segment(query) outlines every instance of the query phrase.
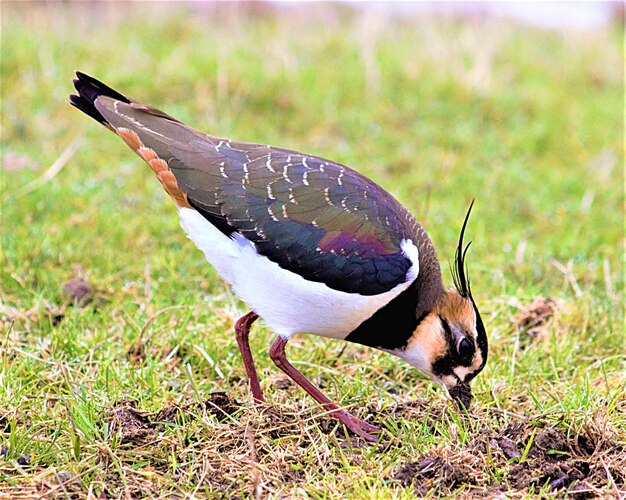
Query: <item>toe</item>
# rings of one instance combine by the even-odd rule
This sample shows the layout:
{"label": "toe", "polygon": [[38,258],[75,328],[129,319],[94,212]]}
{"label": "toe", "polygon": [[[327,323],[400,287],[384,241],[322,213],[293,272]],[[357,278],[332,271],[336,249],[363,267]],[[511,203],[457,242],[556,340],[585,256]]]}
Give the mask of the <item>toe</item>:
{"label": "toe", "polygon": [[369,423],[365,421],[361,420],[360,423],[361,427],[366,431],[371,432],[379,432],[382,430],[377,426]]}

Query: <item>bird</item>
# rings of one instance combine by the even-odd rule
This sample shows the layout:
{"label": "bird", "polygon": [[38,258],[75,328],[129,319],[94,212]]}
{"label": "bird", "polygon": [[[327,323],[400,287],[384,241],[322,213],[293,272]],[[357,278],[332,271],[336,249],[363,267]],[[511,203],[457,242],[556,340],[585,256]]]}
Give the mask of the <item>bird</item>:
{"label": "bird", "polygon": [[452,268],[453,286],[445,288],[438,256],[429,235],[410,212],[378,184],[345,165],[313,155],[267,145],[235,141],[199,132],[160,110],[141,104],[78,70],[72,83],[78,93],[69,95],[69,103],[119,136],[134,152],[148,164],[176,206],[182,229],[236,294],[251,310],[236,321],[234,331],[248,380],[249,392],[253,403],[262,404],[265,400],[249,344],[250,327],[260,316],[277,337],[268,350],[273,363],[318,402],[331,415],[356,435],[370,442],[380,438],[381,428],[355,416],[331,400],[288,361],[286,354],[287,343],[295,334],[308,334],[355,343],[396,355],[443,387],[460,406],[468,409],[473,397],[469,382],[484,369],[489,351],[485,328],[471,291],[465,258],[471,242],[464,246],[464,235],[474,201],[470,204],[461,229]]}

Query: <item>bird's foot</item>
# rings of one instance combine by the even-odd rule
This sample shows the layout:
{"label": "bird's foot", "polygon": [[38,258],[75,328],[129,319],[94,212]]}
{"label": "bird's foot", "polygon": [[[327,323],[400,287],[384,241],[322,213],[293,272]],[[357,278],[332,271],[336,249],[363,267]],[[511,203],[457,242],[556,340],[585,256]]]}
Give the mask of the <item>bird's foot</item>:
{"label": "bird's foot", "polygon": [[263,406],[266,402],[265,398],[262,392],[252,391],[251,390],[252,396],[252,401],[255,406]]}
{"label": "bird's foot", "polygon": [[352,432],[368,441],[373,442],[377,441],[378,437],[371,434],[372,433],[380,433],[381,429],[377,426],[371,424],[354,416],[346,411],[337,412],[332,414]]}

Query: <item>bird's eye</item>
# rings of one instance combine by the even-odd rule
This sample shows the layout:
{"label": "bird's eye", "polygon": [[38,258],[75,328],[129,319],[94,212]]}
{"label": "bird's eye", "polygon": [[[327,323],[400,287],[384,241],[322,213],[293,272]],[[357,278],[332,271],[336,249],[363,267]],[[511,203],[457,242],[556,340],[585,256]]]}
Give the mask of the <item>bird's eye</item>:
{"label": "bird's eye", "polygon": [[464,337],[459,340],[457,347],[457,350],[460,357],[464,359],[472,356],[474,352],[474,346],[472,341]]}

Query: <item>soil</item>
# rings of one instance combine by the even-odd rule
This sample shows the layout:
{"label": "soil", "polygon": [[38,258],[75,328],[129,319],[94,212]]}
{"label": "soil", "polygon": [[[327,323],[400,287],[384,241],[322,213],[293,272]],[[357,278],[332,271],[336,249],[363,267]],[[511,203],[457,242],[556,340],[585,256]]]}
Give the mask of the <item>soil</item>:
{"label": "soil", "polygon": [[148,417],[149,413],[136,409],[134,401],[125,401],[108,411],[108,417],[110,429],[112,433],[119,432],[120,440],[120,444],[131,443],[138,443],[143,441],[153,435],[154,431],[153,427]]}
{"label": "soil", "polygon": [[68,302],[78,305],[83,306],[92,301],[94,297],[94,292],[93,287],[83,278],[77,277],[69,280],[63,284],[63,292]]}
{"label": "soil", "polygon": [[[590,424],[574,431],[556,423],[549,423],[539,417],[507,417],[508,424],[500,424],[498,418],[482,423],[481,431],[470,435],[464,444],[440,446],[435,444],[423,454],[406,461],[399,460],[387,478],[418,496],[437,496],[454,497],[462,495],[497,497],[506,495],[523,496],[547,491],[550,495],[577,499],[618,496],[626,485],[626,450],[618,433],[600,425]],[[286,412],[278,406],[268,405],[251,412],[242,411],[239,403],[223,392],[215,392],[200,403],[196,401],[171,405],[153,413],[138,410],[133,402],[122,402],[108,412],[109,425],[128,449],[150,447],[159,440],[169,422],[187,426],[203,412],[213,415],[218,420],[215,439],[197,438],[192,434],[185,445],[199,453],[211,468],[205,479],[214,491],[229,496],[250,487],[250,470],[264,470],[264,477],[279,490],[282,483],[306,481],[312,447],[333,454],[312,427],[321,427],[324,433],[334,433],[345,459],[357,468],[367,453],[388,453],[403,444],[385,435],[377,448],[357,438],[347,438],[345,429],[329,416]],[[387,418],[423,421],[436,434],[447,414],[446,407],[420,400],[374,411],[373,407],[361,414],[377,425]],[[149,465],[167,478],[180,473],[155,460]],[[250,469],[250,463],[258,463],[262,469]],[[275,461],[277,454],[284,454],[280,462]],[[280,442],[291,443],[287,448],[281,447]],[[135,485],[140,496],[143,489]]]}
{"label": "soil", "polygon": [[623,467],[615,466],[607,467],[601,456],[623,456],[625,450],[618,444],[599,435],[594,437],[581,434],[574,437],[555,427],[538,428],[536,422],[526,421],[508,425],[500,430],[488,431],[475,437],[469,448],[480,463],[484,463],[484,457],[488,454],[492,463],[506,472],[501,484],[488,483],[476,479],[481,477],[481,471],[468,465],[461,452],[457,457],[454,453],[435,455],[431,453],[401,466],[393,476],[401,485],[414,487],[416,494],[422,495],[433,488],[443,495],[452,494],[457,488],[470,489],[478,484],[485,486],[492,492],[508,492],[512,490],[537,491],[546,486],[549,491],[566,493],[573,498],[592,498],[602,492],[607,483],[609,470],[616,489],[622,490],[626,484],[626,475]]}
{"label": "soil", "polygon": [[221,421],[233,415],[241,409],[241,405],[237,401],[233,399],[225,392],[215,392],[210,394],[208,399],[203,403],[204,408],[219,420]]}
{"label": "soil", "polygon": [[155,413],[148,412],[137,409],[134,401],[124,401],[108,411],[108,421],[112,432],[119,432],[121,444],[129,443],[139,444],[154,438],[157,430],[162,430],[163,424],[177,422],[183,419],[196,419],[197,409],[203,409],[214,416],[220,421],[230,418],[240,409],[239,403],[224,392],[216,392],[210,394],[207,400],[201,403],[194,402],[180,405],[176,404],[168,406]]}
{"label": "soil", "polygon": [[7,433],[11,431],[9,418],[8,417],[8,413],[2,413],[2,410],[0,410],[0,432]]}
{"label": "soil", "polygon": [[519,332],[527,338],[531,339],[540,335],[545,331],[558,311],[558,304],[552,299],[538,296],[533,301],[533,302],[523,307],[514,319],[514,324]]}
{"label": "soil", "polygon": [[427,455],[416,461],[408,463],[399,469],[393,478],[400,482],[403,486],[413,486],[418,495],[425,495],[432,487],[454,489],[463,484],[468,484],[472,483],[472,474],[469,468],[459,464],[455,464],[440,456]]}

